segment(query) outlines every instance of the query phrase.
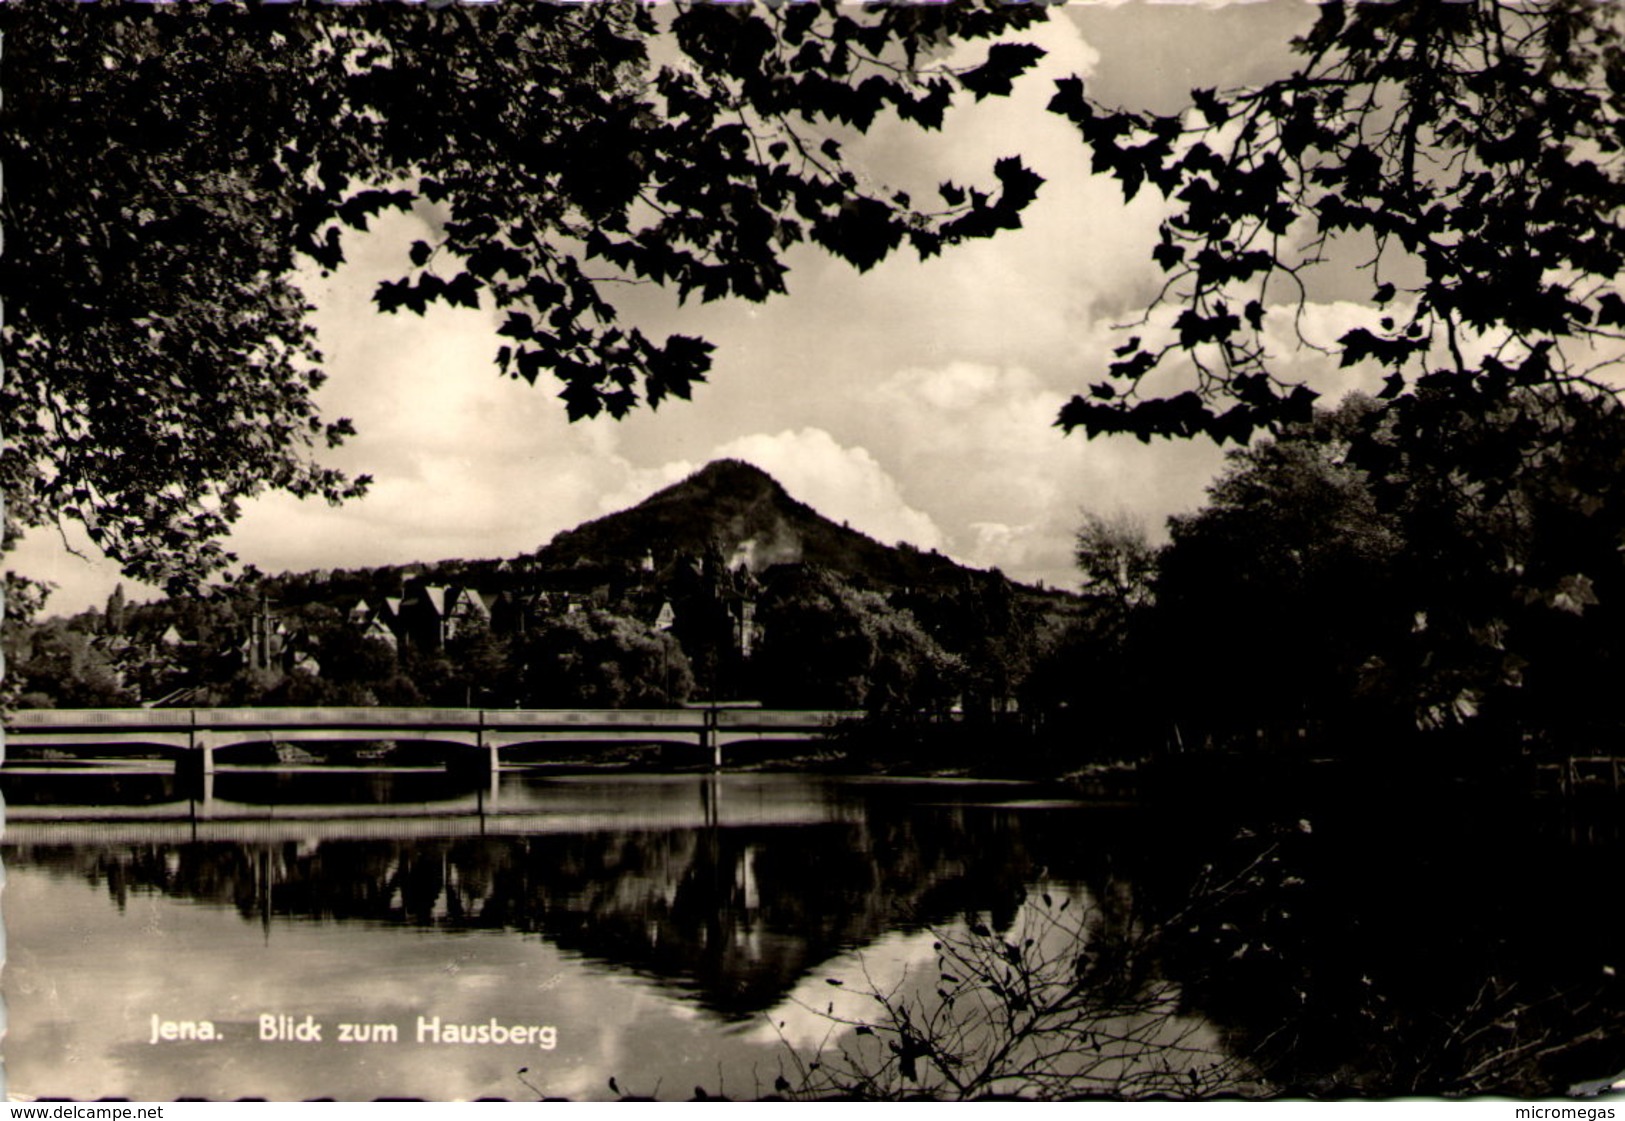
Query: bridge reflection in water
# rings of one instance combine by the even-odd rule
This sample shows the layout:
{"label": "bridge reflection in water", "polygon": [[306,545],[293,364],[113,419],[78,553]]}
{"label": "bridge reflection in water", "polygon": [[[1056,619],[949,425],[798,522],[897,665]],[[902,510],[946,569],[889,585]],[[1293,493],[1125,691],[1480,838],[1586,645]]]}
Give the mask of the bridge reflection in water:
{"label": "bridge reflection in water", "polygon": [[[267,1010],[410,1024],[423,1011],[466,1022],[548,1016],[571,1028],[543,1071],[549,1092],[601,1097],[608,1076],[638,1074],[639,1089],[718,1083],[749,1089],[779,1066],[777,1024],[815,1048],[830,1028],[816,1013],[841,992],[935,980],[934,931],[980,921],[1000,936],[1047,897],[1088,919],[1087,940],[1103,948],[1155,931],[1135,966],[1181,987],[1179,1015],[1204,1018],[1235,1053],[1260,1056],[1278,1086],[1326,1086],[1352,1096],[1402,1084],[1412,1094],[1455,1092],[1465,1074],[1492,1091],[1539,1097],[1625,1066],[1625,906],[1600,886],[1625,880],[1625,838],[1613,817],[1580,835],[1570,819],[1471,789],[1415,792],[1348,782],[1270,805],[1203,797],[1186,805],[1092,806],[1028,784],[753,773],[559,775],[513,766],[503,770],[500,806],[444,769],[222,768],[212,820],[196,817],[169,767],[0,768],[6,799],[8,1075],[14,1089],[79,1097],[524,1095],[510,1055],[401,1048],[303,1050],[252,1042],[254,1017]],[[146,1045],[153,1012],[209,1017],[227,1028],[228,1042],[173,1050]],[[1553,923],[1582,901],[1589,921]]]}
{"label": "bridge reflection in water", "polygon": [[[673,786],[679,776],[630,772],[553,776],[509,770],[505,796],[500,775],[487,783],[429,768],[315,766],[286,768],[230,767],[204,777],[202,785],[159,768],[101,763],[71,767],[7,765],[6,840],[30,844],[180,844],[198,842],[289,843],[376,837],[400,840],[567,833],[599,826],[607,814],[631,828],[708,828],[773,824],[797,826],[830,821],[829,806],[763,794],[774,787],[753,783],[749,800],[735,805],[722,772],[703,772]],[[651,811],[629,813],[621,800],[649,808],[653,792],[664,792]],[[539,801],[527,776],[546,784],[548,799]],[[311,801],[312,789],[323,790],[323,799]]]}
{"label": "bridge reflection in water", "polygon": [[[1026,784],[842,779],[752,773],[547,775],[515,768],[504,773],[500,811],[442,773],[312,769],[258,774],[224,770],[214,820],[189,819],[190,806],[172,797],[181,783],[163,771],[103,773],[88,768],[64,775],[19,775],[7,784],[14,799],[4,842],[10,868],[50,874],[59,894],[98,885],[132,925],[140,897],[197,902],[233,910],[262,930],[258,938],[235,940],[232,952],[275,960],[271,930],[303,921],[360,923],[368,931],[404,926],[450,935],[477,930],[537,934],[567,953],[642,977],[735,1023],[776,1006],[814,970],[847,949],[871,946],[889,933],[988,909],[1007,919],[1040,862],[1027,846],[1040,843],[1053,867],[1071,871],[1078,851],[1097,858],[1106,850],[1072,805],[1038,808]],[[363,962],[389,961],[388,950],[363,953]]]}

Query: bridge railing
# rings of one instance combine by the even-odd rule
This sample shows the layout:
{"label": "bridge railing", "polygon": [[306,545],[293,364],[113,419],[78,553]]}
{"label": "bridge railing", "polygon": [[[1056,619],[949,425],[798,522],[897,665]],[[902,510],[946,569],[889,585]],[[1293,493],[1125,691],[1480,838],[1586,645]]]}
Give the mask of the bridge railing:
{"label": "bridge railing", "polygon": [[386,726],[473,727],[479,725],[480,711],[475,709],[396,707],[337,707],[291,708],[264,707],[260,708],[217,708],[192,710],[196,726],[201,728],[254,727],[380,727]]}
{"label": "bridge railing", "polygon": [[716,726],[726,728],[790,728],[801,729],[830,727],[844,720],[861,718],[864,714],[860,711],[769,710],[762,709],[719,709],[716,713]]}
{"label": "bridge railing", "polygon": [[23,710],[12,713],[7,719],[7,727],[21,732],[32,729],[51,730],[70,728],[124,728],[133,727],[190,728],[193,724],[193,709],[49,709],[45,710]]}
{"label": "bridge railing", "polygon": [[485,710],[480,713],[483,726],[492,728],[576,726],[580,725],[626,727],[682,727],[702,728],[705,724],[705,712],[696,710],[652,709],[561,710]]}
{"label": "bridge railing", "polygon": [[251,708],[28,710],[11,713],[7,726],[18,735],[74,730],[165,729],[225,730],[243,728],[268,729],[359,729],[422,728],[472,730],[480,727],[495,729],[703,729],[811,730],[830,727],[844,720],[862,718],[862,712],[708,708],[575,710],[571,709],[515,710],[397,707]]}

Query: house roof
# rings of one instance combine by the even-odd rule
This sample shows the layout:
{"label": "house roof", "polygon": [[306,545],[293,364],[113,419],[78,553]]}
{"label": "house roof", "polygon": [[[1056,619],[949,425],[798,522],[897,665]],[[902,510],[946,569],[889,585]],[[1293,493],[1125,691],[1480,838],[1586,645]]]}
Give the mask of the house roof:
{"label": "house roof", "polygon": [[449,612],[467,611],[478,615],[489,615],[489,603],[483,595],[468,587],[458,587],[451,591]]}
{"label": "house roof", "polygon": [[427,585],[418,589],[414,596],[409,596],[407,600],[419,599],[429,607],[435,614],[443,616],[446,612],[446,590],[443,586]]}

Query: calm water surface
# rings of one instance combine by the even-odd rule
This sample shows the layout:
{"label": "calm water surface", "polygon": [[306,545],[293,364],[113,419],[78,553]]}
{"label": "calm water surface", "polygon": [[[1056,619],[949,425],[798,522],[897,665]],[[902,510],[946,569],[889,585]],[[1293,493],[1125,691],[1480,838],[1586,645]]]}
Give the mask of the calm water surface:
{"label": "calm water surface", "polygon": [[[1171,979],[1180,998],[1168,1014],[1209,1048],[1258,1058],[1262,1086],[1332,1093],[1551,1091],[1625,1067],[1625,853],[1614,808],[1584,823],[1476,799],[1416,805],[1381,787],[1269,813],[1211,802],[1137,809],[1090,803],[1027,784],[749,774],[567,776],[515,769],[483,789],[440,772],[222,771],[207,802],[182,798],[168,773],[87,772],[5,776],[6,1072],[11,1094],[84,1098],[615,1097],[611,1090],[686,1099],[695,1087],[743,1098],[768,1093],[792,1059],[853,1038],[827,1016],[871,1014],[857,990],[936,983],[934,939],[974,923],[1009,932],[1046,896],[1108,932],[1159,931],[1137,975]],[[436,1042],[418,1024],[534,1027],[532,1046]],[[321,1024],[322,1042],[261,1038],[262,1025]],[[154,1039],[155,1025],[179,1033],[207,1021],[216,1039]],[[344,1023],[371,1040],[341,1042]]]}
{"label": "calm water surface", "polygon": [[[11,775],[7,791],[5,996],[12,1030],[4,1054],[11,1093],[58,1096],[334,1098],[528,1096],[611,1097],[608,1080],[633,1093],[769,1093],[793,1046],[815,1047],[828,1032],[829,978],[898,977],[932,962],[930,927],[985,913],[1007,922],[1033,883],[1087,895],[1075,864],[1100,860],[1099,826],[1087,808],[1023,784],[831,779],[759,774],[554,777],[507,771],[495,791],[458,788],[444,773],[356,774],[222,772],[208,804],[178,799],[168,774]],[[555,1028],[556,1047],[419,1042],[419,1020]],[[153,1040],[153,1020],[208,1023],[219,1040]],[[262,1016],[276,1025],[322,1024],[322,1042],[260,1038]],[[339,1025],[394,1025],[395,1041],[339,1043]]]}

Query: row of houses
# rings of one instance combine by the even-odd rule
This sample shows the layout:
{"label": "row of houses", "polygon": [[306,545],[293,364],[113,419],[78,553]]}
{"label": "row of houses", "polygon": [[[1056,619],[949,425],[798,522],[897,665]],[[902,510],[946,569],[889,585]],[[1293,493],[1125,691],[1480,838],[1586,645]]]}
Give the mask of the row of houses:
{"label": "row of houses", "polygon": [[471,587],[410,583],[403,595],[358,599],[346,612],[347,621],[364,636],[398,649],[405,646],[426,650],[438,649],[461,634],[488,630],[500,634],[521,633],[539,617],[574,613],[603,599],[589,594],[562,592],[519,594],[508,592],[484,592]]}
{"label": "row of houses", "polygon": [[409,583],[401,595],[357,599],[346,612],[347,621],[366,638],[375,639],[397,649],[436,650],[463,633],[487,631],[501,635],[523,634],[543,620],[573,614],[593,608],[611,608],[636,618],[660,633],[678,630],[685,612],[697,610],[701,599],[713,614],[725,613],[732,647],[739,656],[749,659],[763,637],[755,597],[732,592],[699,596],[669,596],[644,590],[613,596],[607,584],[585,591],[542,590],[485,592],[469,586]]}
{"label": "row of houses", "polygon": [[506,593],[484,593],[468,587],[419,584],[408,586],[404,595],[380,597],[374,600],[358,599],[347,611],[347,621],[365,637],[383,642],[394,649],[407,644],[420,649],[438,649],[451,639],[472,629],[505,630],[511,597]]}
{"label": "row of houses", "polygon": [[207,689],[196,682],[200,675],[216,681],[242,667],[279,676],[298,670],[319,677],[321,670],[314,641],[303,627],[274,615],[264,603],[243,622],[193,631],[190,637],[178,622],[166,618],[131,625],[119,617],[117,630],[79,631],[86,635],[87,663],[116,688],[134,691],[147,706],[187,703],[186,696],[203,696]]}
{"label": "row of houses", "polygon": [[[340,607],[348,627],[397,651],[435,652],[463,634],[485,632],[504,637],[521,636],[549,620],[595,609],[607,610],[678,638],[692,657],[704,653],[736,662],[752,658],[764,635],[757,611],[760,586],[745,568],[730,570],[718,560],[683,556],[658,573],[647,556],[640,573],[616,585],[587,579],[573,588],[509,587],[497,591],[409,574],[397,595],[363,595]],[[125,623],[124,612],[108,611],[109,627],[93,639],[103,657],[114,666],[149,664],[197,673],[220,674],[226,664],[280,676],[297,670],[321,677],[322,642],[298,611],[277,610],[264,595],[250,611],[187,631],[185,622],[168,617],[149,624]]]}

